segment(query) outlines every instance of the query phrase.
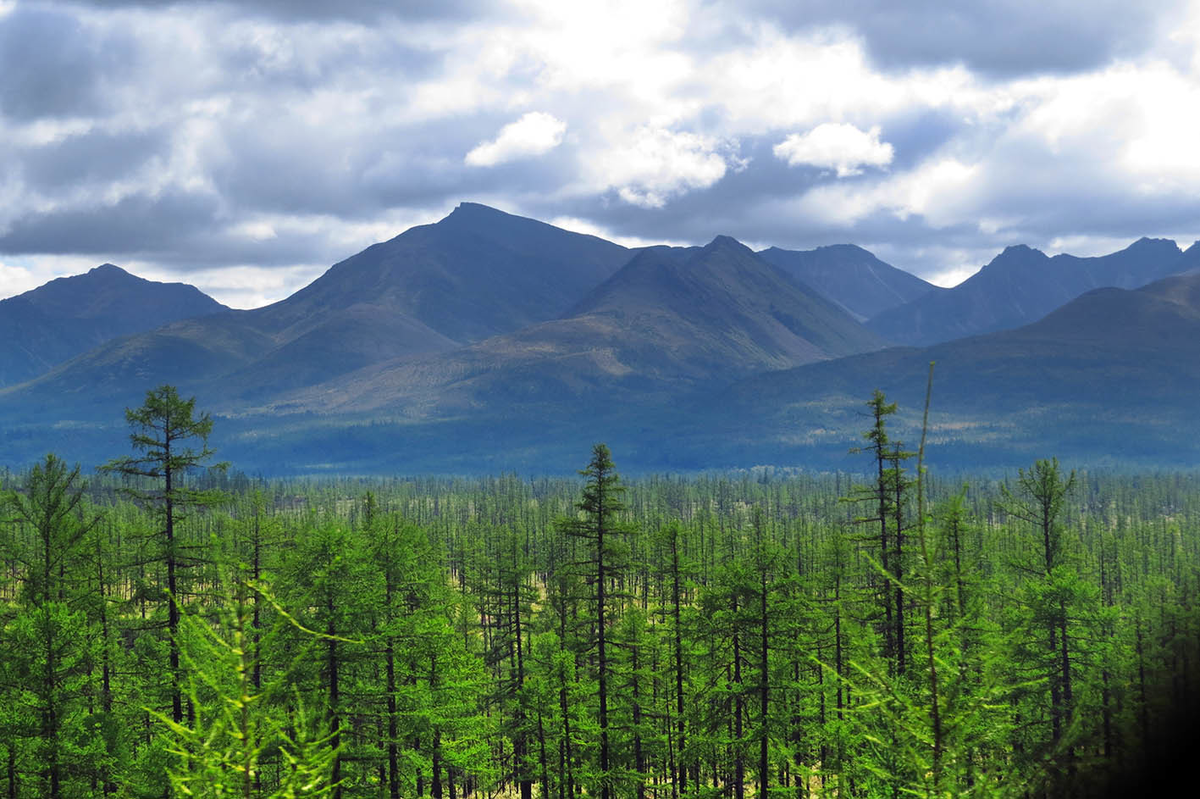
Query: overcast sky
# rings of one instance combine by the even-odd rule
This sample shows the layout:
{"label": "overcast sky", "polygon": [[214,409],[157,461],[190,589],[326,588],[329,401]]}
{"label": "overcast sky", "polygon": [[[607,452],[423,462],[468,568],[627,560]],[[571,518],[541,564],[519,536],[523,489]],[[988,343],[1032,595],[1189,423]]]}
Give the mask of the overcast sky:
{"label": "overcast sky", "polygon": [[1185,247],[1200,235],[1200,0],[905,0],[637,0],[614,2],[426,0],[243,0],[239,2],[0,2],[0,298],[109,260],[147,278],[190,281],[229,305],[251,307],[285,297],[341,259],[416,224],[436,221],[466,199],[626,243],[702,243],[724,233],[752,245],[801,248],[856,242],[893,264],[945,285],[960,280],[1014,242],[1087,256],[1119,249],[1142,235],[1172,237]]}

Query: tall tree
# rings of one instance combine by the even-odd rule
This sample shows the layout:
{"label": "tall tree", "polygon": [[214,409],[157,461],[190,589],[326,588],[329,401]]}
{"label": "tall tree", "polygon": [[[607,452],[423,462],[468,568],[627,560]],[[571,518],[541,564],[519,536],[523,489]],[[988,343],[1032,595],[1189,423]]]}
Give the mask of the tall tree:
{"label": "tall tree", "polygon": [[623,576],[627,553],[622,540],[630,530],[619,519],[625,508],[622,498],[624,490],[607,446],[601,442],[593,446],[591,462],[579,473],[587,478],[575,518],[563,521],[564,532],[585,542],[589,567],[588,579],[593,581],[596,632],[599,722],[600,786],[601,799],[610,799],[612,789],[610,738],[608,710],[608,681],[611,666],[609,656],[609,600],[611,587]]}
{"label": "tall tree", "polygon": [[219,492],[194,488],[186,480],[189,473],[207,466],[214,453],[207,443],[213,424],[208,412],[196,417],[194,397],[185,400],[180,398],[175,387],[164,384],[147,392],[144,404],[136,409],[126,409],[126,419],[131,428],[130,441],[136,455],[113,459],[103,466],[101,470],[135,479],[124,491],[136,500],[152,508],[160,524],[157,534],[161,537],[163,558],[167,572],[169,655],[172,719],[177,724],[183,720],[183,701],[178,637],[180,618],[179,568],[186,559],[178,543],[177,525],[191,509],[217,503],[222,498]]}
{"label": "tall tree", "polygon": [[[45,796],[55,799],[71,791],[70,776],[85,770],[83,752],[91,743],[96,731],[87,716],[83,697],[91,688],[90,660],[94,638],[83,612],[71,608],[80,595],[68,585],[68,578],[82,560],[84,537],[97,521],[84,513],[84,487],[77,466],[69,470],[64,462],[51,454],[31,470],[23,492],[9,494],[1,504],[8,517],[4,536],[25,573],[22,610],[11,623],[0,628],[0,647],[14,672],[11,676],[17,698],[13,704],[24,711],[27,723],[15,725],[15,737],[33,737]],[[20,528],[33,535],[12,536]]]}
{"label": "tall tree", "polygon": [[873,515],[857,518],[856,522],[878,526],[877,541],[879,560],[883,578],[881,590],[884,615],[884,655],[893,673],[903,674],[907,669],[903,591],[901,587],[903,575],[903,546],[906,492],[912,483],[905,477],[903,463],[915,453],[903,451],[901,442],[891,438],[887,430],[887,417],[897,412],[897,403],[888,403],[883,392],[876,390],[867,404],[872,416],[873,426],[862,435],[870,443],[865,447],[852,448],[851,453],[869,452],[873,460],[874,482],[871,486],[856,488],[847,500],[866,504],[872,508]]}
{"label": "tall tree", "polygon": [[[1032,585],[1029,604],[1034,616],[1033,623],[1040,626],[1047,642],[1044,663],[1050,689],[1051,759],[1063,756],[1064,737],[1072,720],[1075,702],[1072,674],[1072,642],[1069,607],[1080,586],[1074,571],[1067,566],[1062,517],[1069,497],[1075,488],[1076,476],[1073,470],[1064,479],[1057,458],[1052,460],[1038,460],[1029,471],[1020,468],[1015,491],[1006,484],[1001,487],[1001,507],[1011,517],[1034,527],[1040,547],[1040,556],[1032,568],[1041,572],[1041,580]],[[1072,745],[1066,741],[1065,768],[1068,772],[1073,769]],[[1061,780],[1065,775],[1061,773],[1055,776]]]}

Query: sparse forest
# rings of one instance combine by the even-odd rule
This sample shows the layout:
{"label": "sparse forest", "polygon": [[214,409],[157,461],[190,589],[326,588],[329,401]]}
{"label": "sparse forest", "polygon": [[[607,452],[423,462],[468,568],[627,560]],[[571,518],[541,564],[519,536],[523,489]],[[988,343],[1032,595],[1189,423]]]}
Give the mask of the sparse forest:
{"label": "sparse forest", "polygon": [[89,797],[575,797],[656,799],[778,797],[1087,796],[1159,766],[1175,714],[1194,706],[1200,687],[1200,475],[1112,475],[1070,471],[1049,458],[1002,478],[948,479],[920,470],[922,442],[895,440],[887,424],[896,407],[878,392],[865,407],[859,475],[754,470],[735,474],[621,479],[619,451],[581,452],[579,478],[257,480],[218,463],[206,443],[213,421],[165,385],[128,413],[132,447],[93,476],[50,454],[26,471],[3,475],[0,536],[0,790],[7,799]]}

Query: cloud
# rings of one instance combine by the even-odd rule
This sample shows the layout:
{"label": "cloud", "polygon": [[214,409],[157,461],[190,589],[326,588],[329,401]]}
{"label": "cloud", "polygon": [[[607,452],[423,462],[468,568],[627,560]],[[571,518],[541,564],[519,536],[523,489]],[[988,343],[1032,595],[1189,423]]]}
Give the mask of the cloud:
{"label": "cloud", "polygon": [[156,251],[173,246],[192,232],[208,228],[218,209],[218,199],[206,193],[171,192],[160,196],[137,194],[124,197],[114,203],[83,207],[71,207],[30,212],[16,218],[0,236],[0,252],[19,254],[45,253],[49,254],[82,253],[94,255],[125,251]]}
{"label": "cloud", "polygon": [[105,91],[110,84],[129,79],[136,66],[136,47],[126,34],[91,24],[66,11],[49,8],[18,6],[0,17],[0,111],[6,117],[23,120],[51,116],[90,114],[105,110],[113,100]]}
{"label": "cloud", "polygon": [[871,0],[663,0],[572,4],[546,0],[376,2],[76,0],[0,2],[0,260],[27,270],[12,282],[111,261],[203,280],[241,298],[276,297],[317,268],[471,199],[632,242],[707,242],[716,232],[797,249],[851,240],[904,267],[930,275],[979,266],[1006,244],[1066,241],[1083,252],[1140,234],[1197,237],[1200,121],[1200,3],[1096,1],[1084,15],[1072,0],[994,0],[965,4]]}
{"label": "cloud", "polygon": [[862,174],[863,166],[885,167],[892,162],[894,151],[892,145],[879,140],[880,130],[877,125],[865,133],[853,125],[842,123],[824,123],[803,134],[792,134],[773,148],[774,155],[791,166],[806,165],[835,170],[838,178]]}
{"label": "cloud", "polygon": [[488,13],[491,6],[486,0],[406,0],[402,3],[381,2],[377,0],[341,0],[334,2],[322,0],[76,0],[79,4],[107,8],[136,8],[180,10],[203,2],[243,14],[267,17],[280,21],[307,21],[352,20],[368,23],[398,17],[413,20],[477,18]]}
{"label": "cloud", "polygon": [[1123,0],[1093,0],[1084,8],[1075,0],[986,0],[948,5],[944,0],[809,0],[801,4],[785,0],[718,0],[710,12],[718,16],[733,14],[768,19],[790,31],[801,32],[836,26],[853,31],[863,42],[873,62],[890,71],[958,62],[977,72],[998,77],[1044,74],[1065,74],[1100,67],[1116,59],[1134,58],[1153,46],[1164,30],[1187,12],[1189,0],[1149,0],[1133,3]]}
{"label": "cloud", "polygon": [[561,144],[567,125],[552,115],[542,112],[529,112],[516,121],[503,127],[495,139],[480,144],[467,153],[464,162],[471,166],[487,167],[514,160],[544,154]]}
{"label": "cloud", "polygon": [[713,138],[683,131],[644,127],[632,134],[629,141],[590,159],[593,179],[606,188],[616,189],[618,196],[626,202],[645,208],[660,208],[672,197],[691,190],[707,188],[721,179],[728,169],[727,159],[717,152],[722,143]]}

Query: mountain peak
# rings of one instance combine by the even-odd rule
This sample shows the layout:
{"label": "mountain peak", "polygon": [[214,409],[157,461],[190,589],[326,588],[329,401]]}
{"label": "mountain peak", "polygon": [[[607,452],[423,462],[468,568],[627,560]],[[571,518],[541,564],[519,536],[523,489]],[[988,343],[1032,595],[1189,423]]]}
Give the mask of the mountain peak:
{"label": "mountain peak", "polygon": [[53,367],[113,339],[145,331],[179,320],[213,314],[228,309],[188,284],[154,282],[131,274],[108,262],[81,274],[54,279],[17,297],[0,301],[0,333],[10,346],[0,353],[0,386],[12,385],[43,374]]}
{"label": "mountain peak", "polygon": [[1142,237],[1127,247],[1124,251],[1146,254],[1155,254],[1167,256],[1178,255],[1181,251],[1176,242],[1171,239]]}
{"label": "mountain peak", "polygon": [[89,270],[86,274],[99,277],[114,276],[125,276],[136,277],[125,270],[111,263],[106,262]]}
{"label": "mountain peak", "polygon": [[1042,252],[1025,244],[1008,245],[997,258],[1007,255],[1012,256],[1035,253],[1045,256]]}
{"label": "mountain peak", "polygon": [[459,203],[447,218],[457,215],[460,216],[484,215],[497,216],[510,216],[512,215],[481,203],[464,201]]}
{"label": "mountain peak", "polygon": [[744,252],[753,255],[752,251],[739,241],[728,235],[717,235],[710,243],[703,248],[703,252],[711,252],[724,250],[729,251]]}
{"label": "mountain peak", "polygon": [[998,268],[1002,270],[1015,266],[1025,266],[1050,260],[1048,256],[1040,250],[1031,247],[1025,244],[1008,245],[1003,251],[982,268],[980,273],[987,271],[994,271]]}

